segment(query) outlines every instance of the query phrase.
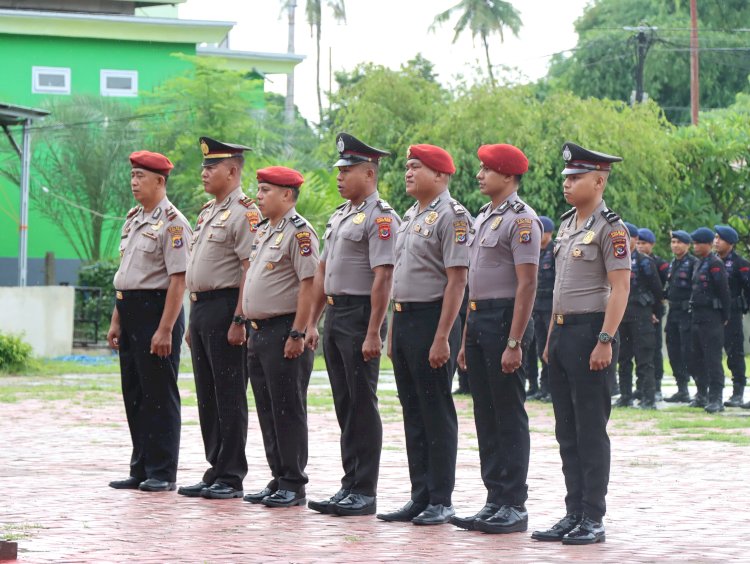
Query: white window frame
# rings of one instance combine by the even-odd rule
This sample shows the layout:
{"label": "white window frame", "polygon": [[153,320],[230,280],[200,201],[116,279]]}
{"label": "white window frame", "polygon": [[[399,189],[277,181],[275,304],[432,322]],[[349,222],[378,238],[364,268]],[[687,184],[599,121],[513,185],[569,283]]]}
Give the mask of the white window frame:
{"label": "white window frame", "polygon": [[[54,67],[32,66],[32,93],[39,94],[61,94],[63,95],[71,93],[71,69],[68,67]],[[65,87],[47,86],[43,86],[39,84],[39,77],[44,74],[55,74],[62,75],[65,79]]]}
{"label": "white window frame", "polygon": [[[100,69],[100,92],[101,96],[120,97],[138,97],[138,70],[133,70]],[[115,89],[107,88],[107,78],[111,77],[126,77],[131,79],[131,90]]]}

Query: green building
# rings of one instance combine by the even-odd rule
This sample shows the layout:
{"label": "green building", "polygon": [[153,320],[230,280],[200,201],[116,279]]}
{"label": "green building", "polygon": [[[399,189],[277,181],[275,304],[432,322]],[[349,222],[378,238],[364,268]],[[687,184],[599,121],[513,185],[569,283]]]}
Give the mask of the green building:
{"label": "green building", "polygon": [[[83,94],[116,97],[134,100],[168,78],[188,70],[191,62],[173,55],[182,54],[210,58],[226,68],[245,71],[261,77],[270,74],[288,74],[303,59],[301,55],[235,51],[228,48],[228,35],[235,23],[177,19],[177,5],[186,1],[72,0],[0,0],[0,44],[3,70],[0,82],[0,103],[37,108],[48,98]],[[44,284],[44,256],[53,252],[56,260],[56,283],[76,284],[80,261],[57,227],[41,214],[33,197],[29,207],[28,251],[28,285]],[[16,285],[18,280],[19,217],[19,185],[0,177],[0,285]],[[17,158],[9,139],[0,131],[0,152],[3,158]],[[263,90],[259,85],[256,104],[263,105]],[[17,143],[21,144],[20,131],[10,130]]]}

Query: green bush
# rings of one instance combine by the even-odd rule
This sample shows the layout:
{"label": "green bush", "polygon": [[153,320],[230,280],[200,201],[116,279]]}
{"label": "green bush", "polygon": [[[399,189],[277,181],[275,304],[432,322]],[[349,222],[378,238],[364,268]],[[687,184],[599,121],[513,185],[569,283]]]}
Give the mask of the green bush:
{"label": "green bush", "polygon": [[113,283],[113,279],[120,263],[113,261],[101,261],[83,267],[79,274],[79,286],[102,288],[102,293],[98,298],[96,293],[86,291],[76,292],[75,311],[75,330],[74,341],[79,342],[99,342],[105,339],[115,301]]}
{"label": "green bush", "polygon": [[32,351],[32,347],[28,344],[19,336],[0,333],[0,371],[17,371],[22,370],[27,367],[31,359]]}

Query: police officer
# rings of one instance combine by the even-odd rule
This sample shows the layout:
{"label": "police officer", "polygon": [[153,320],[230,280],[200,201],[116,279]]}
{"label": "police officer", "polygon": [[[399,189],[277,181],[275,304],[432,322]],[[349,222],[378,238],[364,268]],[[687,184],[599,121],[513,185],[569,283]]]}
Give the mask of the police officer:
{"label": "police officer", "polygon": [[727,274],[724,263],[712,250],[714,232],[706,227],[701,227],[691,233],[694,253],[698,260],[692,279],[692,289],[690,298],[691,318],[691,364],[694,368],[698,392],[689,406],[694,407],[704,407],[707,412],[714,413],[724,410],[723,399],[724,376],[722,362],[722,350],[724,342],[724,327],[728,321],[730,313],[730,298]]}
{"label": "police officer", "polygon": [[464,207],[450,196],[447,185],[456,170],[449,152],[433,145],[412,145],[408,150],[405,176],[406,192],[418,201],[408,210],[398,231],[396,243],[396,262],[393,278],[394,317],[390,338],[390,350],[400,402],[402,406],[411,486],[411,499],[401,510],[377,516],[384,521],[410,521],[418,525],[446,524],[454,513],[451,498],[455,482],[455,468],[457,449],[457,418],[451,392],[451,386],[461,339],[458,313],[467,283],[468,251],[466,244],[471,221]]}
{"label": "police officer", "polygon": [[656,409],[655,398],[654,349],[655,345],[656,313],[660,307],[663,296],[661,282],[655,262],[652,258],[637,251],[636,246],[639,236],[639,229],[631,223],[625,222],[630,235],[631,266],[630,279],[630,290],[626,310],[619,328],[621,341],[618,360],[620,397],[614,405],[618,407],[629,407],[633,405],[633,359],[635,359],[637,377],[642,384],[640,406],[643,409]]}
{"label": "police officer", "polygon": [[313,227],[297,213],[295,207],[303,177],[298,171],[284,167],[272,166],[257,171],[258,189],[257,197],[258,207],[265,217],[260,223],[252,246],[243,294],[243,313],[250,322],[251,329],[248,341],[248,370],[266,454],[273,479],[259,492],[245,495],[244,499],[252,503],[262,503],[269,507],[288,507],[306,504],[305,485],[308,479],[305,469],[308,457],[307,390],[312,370],[314,352],[305,348],[305,331],[313,300],[313,280],[318,264],[318,239]]}
{"label": "police officer", "polygon": [[691,329],[691,316],[689,310],[690,295],[692,290],[692,282],[693,272],[698,261],[695,256],[689,253],[689,246],[692,240],[689,233],[683,230],[674,230],[671,234],[670,246],[674,257],[669,266],[665,293],[669,306],[666,325],[666,341],[668,356],[678,389],[676,393],[664,400],[668,402],[691,402],[688,386],[691,374],[690,365],[690,357],[692,344]]}
{"label": "police officer", "polygon": [[550,366],[550,387],[556,423],[556,435],[559,445],[566,485],[566,516],[548,530],[533,532],[532,538],[543,541],[561,541],[566,544],[591,544],[605,541],[603,520],[610,467],[610,444],[606,429],[611,409],[611,385],[618,353],[617,330],[626,308],[629,292],[630,256],[627,230],[617,214],[607,208],[602,198],[612,164],[621,161],[620,157],[592,151],[569,142],[562,147],[565,164],[563,190],[566,201],[575,207],[564,214],[555,244],[556,270],[552,321],[545,355]]}
{"label": "police officer", "polygon": [[186,243],[193,233],[183,215],[168,200],[166,194],[167,178],[174,165],[164,155],[147,151],[131,153],[131,190],[139,205],[130,210],[122,230],[120,249],[121,263],[115,275],[116,302],[107,336],[110,347],[119,351],[123,397],[133,446],[129,478],[109,483],[115,489],[139,489],[145,491],[170,491],[175,489],[179,449],[181,416],[177,383],[181,347],[184,331],[184,314],[182,304],[185,288],[185,274],[188,252]]}
{"label": "police officer", "polygon": [[[663,321],[665,310],[662,304],[655,313],[658,321],[656,325],[654,354],[655,394],[655,400],[658,402],[663,399],[661,386],[664,372],[663,345],[663,336],[664,330]],[[649,256],[654,259],[661,283],[662,290],[664,290],[667,280],[669,269],[669,262],[663,258],[653,253],[653,248],[656,242],[656,236],[649,228],[639,228],[639,234],[636,246],[639,253]]]}
{"label": "police officer", "polygon": [[377,390],[381,351],[387,328],[385,321],[392,285],[395,233],[401,220],[388,203],[380,199],[377,189],[379,159],[390,154],[385,151],[370,147],[346,132],[337,136],[338,161],[333,165],[338,168],[337,182],[340,193],[347,201],[339,206],[327,224],[324,240],[324,248],[315,278],[315,300],[306,340],[307,345],[314,351],[318,340],[317,324],[323,309],[327,303],[323,347],[341,435],[341,454],[344,471],[340,490],[328,500],[309,502],[308,507],[319,512],[350,516],[374,514],[376,510],[376,496],[382,440],[382,425],[378,409]]}
{"label": "police officer", "polygon": [[[547,336],[552,310],[552,296],[554,285],[555,273],[554,246],[552,242],[552,233],[555,227],[552,219],[546,216],[539,216],[544,230],[541,237],[540,254],[538,267],[537,286],[536,295],[532,317],[534,336],[524,362],[526,368],[529,387],[527,398],[547,402],[551,401],[548,383],[548,365],[542,358],[547,340]],[[542,367],[540,376],[538,368],[538,360],[541,360]]]}
{"label": "police officer", "polygon": [[242,311],[242,286],[254,235],[260,220],[260,213],[253,201],[244,194],[241,187],[241,176],[246,146],[222,142],[203,136],[199,141],[203,155],[201,178],[206,192],[215,197],[204,205],[199,215],[190,246],[191,253],[186,275],[187,286],[192,303],[188,334],[192,356],[199,416],[206,458],[210,466],[198,484],[179,487],[178,493],[186,496],[222,499],[243,497],[242,483],[247,471],[245,451],[248,422],[246,360],[246,329]]}
{"label": "police officer", "polygon": [[731,301],[729,320],[724,329],[724,346],[727,356],[727,365],[732,374],[733,392],[729,400],[723,404],[728,407],[742,407],[744,391],[746,383],[746,371],[744,347],[743,314],[747,313],[750,302],[750,263],[744,258],[736,253],[735,246],[739,239],[739,235],[732,227],[725,225],[715,225],[714,247],[719,257],[723,260],[727,274]]}
{"label": "police officer", "polygon": [[481,164],[477,176],[480,192],[492,199],[480,209],[469,236],[469,308],[458,362],[469,370],[483,482],[487,490],[486,504],[477,514],[466,518],[452,517],[451,522],[460,528],[491,533],[525,532],[528,525],[528,514],[525,506],[530,448],[528,418],[525,408],[525,381],[523,357],[532,340],[533,325],[529,323],[534,304],[542,226],[535,212],[518,197],[519,180],[528,169],[528,160],[520,149],[509,144],[482,145],[477,151]]}

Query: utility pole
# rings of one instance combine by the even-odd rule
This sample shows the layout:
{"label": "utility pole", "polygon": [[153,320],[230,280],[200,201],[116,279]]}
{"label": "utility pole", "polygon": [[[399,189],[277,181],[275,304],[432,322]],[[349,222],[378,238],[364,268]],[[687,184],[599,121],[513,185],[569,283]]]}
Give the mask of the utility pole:
{"label": "utility pole", "polygon": [[700,83],[699,78],[699,56],[698,33],[697,4],[697,0],[690,0],[691,29],[690,38],[691,70],[690,79],[691,116],[693,125],[698,125]]}
{"label": "utility pole", "polygon": [[635,40],[636,50],[636,65],[634,70],[635,88],[634,103],[642,103],[644,96],[644,73],[646,57],[650,48],[655,41],[655,33],[658,27],[642,26],[635,27],[627,26],[622,29],[636,32]]}
{"label": "utility pole", "polygon": [[[291,124],[294,120],[294,67],[287,75],[287,91],[285,101],[285,118],[287,123]],[[288,26],[288,50],[287,52],[291,54],[295,52],[294,42],[295,30],[295,12],[297,4],[295,0],[288,0],[287,4]]]}

